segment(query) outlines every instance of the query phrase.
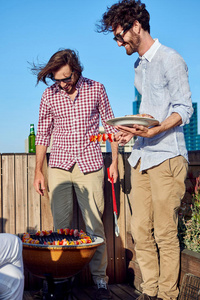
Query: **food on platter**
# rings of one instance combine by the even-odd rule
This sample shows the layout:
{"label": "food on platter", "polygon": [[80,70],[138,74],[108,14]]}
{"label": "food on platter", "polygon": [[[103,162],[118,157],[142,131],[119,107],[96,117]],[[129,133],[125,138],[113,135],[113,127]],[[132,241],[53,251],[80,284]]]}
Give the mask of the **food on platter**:
{"label": "food on platter", "polygon": [[124,117],[137,117],[150,118],[154,119],[154,117],[148,114],[137,114],[133,115],[127,115]]}
{"label": "food on platter", "polygon": [[90,142],[97,142],[95,141],[99,142],[103,142],[103,143],[107,141],[108,140],[109,142],[113,142],[114,140],[114,133],[105,134],[105,133],[103,134],[99,134],[96,136],[97,135],[92,135],[90,138]]}
{"label": "food on platter", "polygon": [[123,117],[117,117],[106,121],[107,124],[113,126],[120,126],[133,127],[133,125],[141,125],[146,127],[150,127],[154,126],[159,125],[159,121],[155,119],[154,118],[154,117],[148,114],[138,114],[134,115],[127,115]]}
{"label": "food on platter", "polygon": [[48,231],[37,231],[35,235],[36,236],[38,236],[38,239],[34,239],[30,233],[24,233],[22,237],[22,242],[28,244],[33,244],[52,245],[60,245],[64,246],[69,245],[74,245],[87,244],[92,243],[92,241],[91,237],[86,234],[83,230],[78,231],[78,229],[72,229],[66,228],[64,229],[58,229],[57,232],[58,236],[61,235],[62,237],[64,236],[68,237],[69,235],[70,239],[64,238],[60,238],[52,241],[43,241],[42,243],[40,239],[39,241],[39,237],[51,236],[51,234],[53,234],[52,230]]}

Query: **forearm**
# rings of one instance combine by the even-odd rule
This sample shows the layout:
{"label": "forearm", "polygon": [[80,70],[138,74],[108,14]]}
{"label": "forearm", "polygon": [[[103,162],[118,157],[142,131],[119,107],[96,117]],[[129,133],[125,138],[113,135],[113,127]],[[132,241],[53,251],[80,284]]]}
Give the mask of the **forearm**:
{"label": "forearm", "polygon": [[47,146],[41,145],[37,145],[36,148],[36,161],[35,172],[34,185],[36,192],[43,196],[44,194],[45,186],[45,182],[44,177],[42,171],[44,160],[46,154]]}
{"label": "forearm", "polygon": [[153,127],[149,130],[151,135],[154,136],[163,132],[171,129],[182,124],[182,120],[180,115],[177,113],[172,113],[169,117],[162,122],[161,121],[160,125]]}
{"label": "forearm", "polygon": [[[124,144],[123,136],[128,137],[128,134],[130,138],[132,133],[132,136],[140,136],[146,138],[151,138],[163,132],[171,129],[182,124],[182,120],[180,115],[177,113],[172,113],[170,116],[158,125],[151,128],[147,128],[146,126],[134,124],[133,127],[117,126],[116,127],[117,129],[121,131],[118,135],[117,133],[118,139],[118,143],[122,143]],[[129,137],[128,142],[130,139]]]}
{"label": "forearm", "polygon": [[118,143],[116,142],[111,142],[112,157],[112,163],[118,163]]}
{"label": "forearm", "polygon": [[[112,158],[112,162],[109,169],[110,169],[110,177],[113,178],[114,183],[116,183],[118,176],[118,143],[116,142],[111,142]],[[112,181],[109,179],[108,177],[108,181]]]}
{"label": "forearm", "polygon": [[36,161],[35,172],[42,172],[43,165],[47,149],[47,146],[41,145],[36,145]]}

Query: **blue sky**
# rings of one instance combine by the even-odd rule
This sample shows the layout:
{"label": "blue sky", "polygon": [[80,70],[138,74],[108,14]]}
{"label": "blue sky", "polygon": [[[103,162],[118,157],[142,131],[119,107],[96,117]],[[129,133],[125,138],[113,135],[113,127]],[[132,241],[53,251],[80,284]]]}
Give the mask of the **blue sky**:
{"label": "blue sky", "polygon": [[[32,122],[37,130],[39,107],[41,96],[46,86],[42,82],[36,87],[36,77],[31,74],[28,62],[46,63],[52,55],[61,48],[70,48],[78,51],[80,59],[84,67],[83,76],[96,80],[104,84],[116,118],[132,113],[132,102],[134,98],[134,74],[133,65],[138,55],[127,56],[124,48],[119,46],[114,42],[112,32],[107,35],[95,33],[95,25],[107,8],[117,1],[107,0],[36,0],[32,1],[22,0],[0,0],[0,64],[1,68],[0,77],[1,90],[0,97],[0,153],[24,153],[24,142],[29,134],[29,127]],[[177,50],[184,57],[189,69],[189,80],[191,88],[193,102],[198,102],[198,112],[200,108],[200,62],[198,58],[200,49],[200,19],[199,15],[200,7],[200,0],[194,0],[190,2],[186,0],[146,0],[144,2],[150,14],[151,35],[162,43]]]}

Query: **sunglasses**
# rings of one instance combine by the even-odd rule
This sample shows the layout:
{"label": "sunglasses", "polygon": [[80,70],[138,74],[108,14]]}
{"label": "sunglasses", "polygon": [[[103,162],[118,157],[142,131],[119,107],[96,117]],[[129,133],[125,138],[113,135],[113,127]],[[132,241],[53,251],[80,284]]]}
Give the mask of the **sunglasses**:
{"label": "sunglasses", "polygon": [[51,79],[52,81],[58,83],[58,84],[62,82],[66,83],[70,82],[73,74],[73,70],[71,74],[69,77],[68,77],[61,79],[55,79],[53,76]]}
{"label": "sunglasses", "polygon": [[118,41],[122,43],[124,43],[125,42],[122,36],[124,34],[134,25],[132,24],[130,24],[126,27],[125,27],[123,31],[116,35],[113,39],[113,40],[117,42]]}

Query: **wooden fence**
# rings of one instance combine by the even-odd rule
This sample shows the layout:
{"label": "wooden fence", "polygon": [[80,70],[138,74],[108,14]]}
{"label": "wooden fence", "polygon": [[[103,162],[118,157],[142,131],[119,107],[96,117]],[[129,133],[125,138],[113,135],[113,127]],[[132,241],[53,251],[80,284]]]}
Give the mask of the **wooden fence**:
{"label": "wooden fence", "polygon": [[[15,234],[40,230],[48,230],[53,229],[53,223],[47,190],[46,188],[44,197],[40,197],[34,190],[33,185],[35,162],[35,154],[0,154],[0,165],[1,169],[0,184],[0,232],[6,232]],[[110,279],[109,283],[122,283],[126,281],[127,277],[127,266],[131,260],[135,262],[134,254],[130,259],[130,228],[131,206],[130,207],[131,198],[130,167],[127,160],[129,153],[119,154],[119,179],[115,186],[116,196],[118,211],[118,223],[120,231],[120,236],[116,237],[114,233],[114,226],[112,200],[111,185],[107,180],[107,176],[105,173],[105,209],[103,219],[106,234],[108,254],[108,264],[107,273]],[[200,151],[189,152],[190,163],[190,167],[189,171],[193,173],[196,178],[199,174],[200,170]],[[74,198],[74,212],[72,228],[84,229],[84,224],[75,196]],[[91,283],[91,276],[87,267],[80,275],[81,282],[87,283]],[[105,153],[104,156],[105,169],[111,164],[111,153]],[[48,154],[44,164],[44,172],[47,186]],[[30,274],[26,275],[26,284],[30,286],[34,281]],[[187,201],[190,198],[186,195]]]}
{"label": "wooden fence", "polygon": [[[39,230],[48,230],[53,229],[53,223],[47,190],[46,189],[44,197],[40,197],[35,191],[33,186],[35,162],[35,154],[0,154],[1,175],[0,180],[0,232],[5,232],[15,234],[26,232],[33,232]],[[107,175],[105,175],[105,209],[103,218],[108,246],[108,267],[107,271],[111,283],[116,282],[124,282],[126,277],[125,246],[126,238],[126,224],[124,200],[124,187],[125,183],[124,176],[124,163],[122,155],[119,154],[119,180],[116,186],[116,193],[119,218],[118,218],[120,233],[120,237],[116,237],[114,233],[113,211],[112,202],[111,184],[107,180]],[[74,196],[74,212],[72,228],[85,229],[81,213],[77,204],[76,198]],[[81,280],[86,283],[91,281],[91,277],[88,269],[82,271]],[[109,153],[104,155],[105,169],[111,164],[111,154]],[[46,187],[47,187],[47,168],[48,154],[44,164],[44,172],[46,180]],[[35,280],[31,279],[32,284]]]}

